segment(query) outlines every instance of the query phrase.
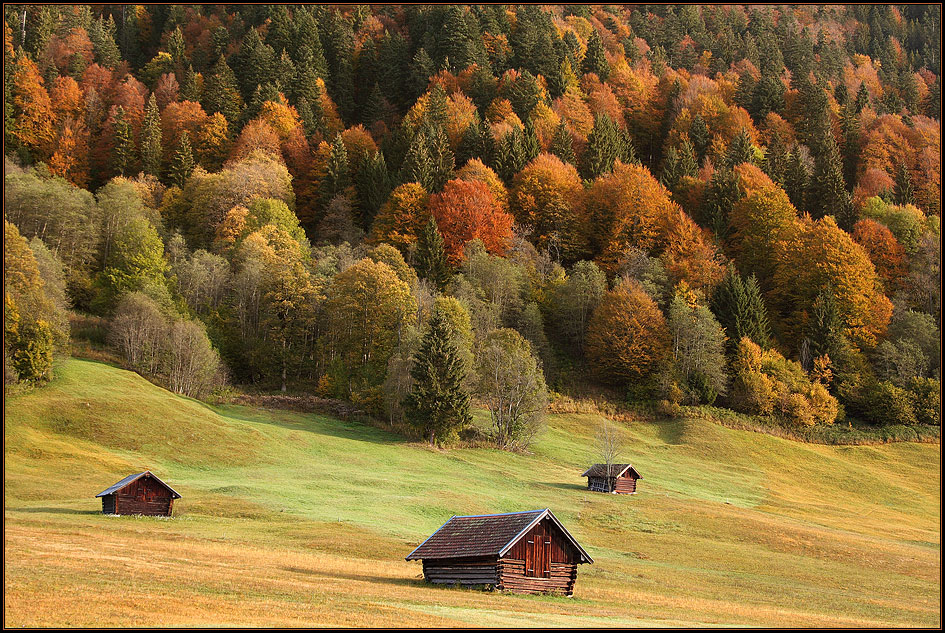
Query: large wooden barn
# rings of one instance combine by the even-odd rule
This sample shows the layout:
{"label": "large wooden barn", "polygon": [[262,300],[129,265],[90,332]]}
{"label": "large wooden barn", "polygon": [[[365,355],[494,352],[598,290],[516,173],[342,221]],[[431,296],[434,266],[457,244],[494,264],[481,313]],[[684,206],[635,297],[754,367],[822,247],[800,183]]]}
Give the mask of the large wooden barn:
{"label": "large wooden barn", "polygon": [[484,585],[514,593],[557,593],[572,595],[577,575],[577,565],[594,561],[548,509],[495,515],[454,516],[407,556],[406,560],[422,560],[424,577],[429,582],[441,584]]}
{"label": "large wooden barn", "polygon": [[137,474],[130,475],[95,496],[102,498],[102,510],[104,514],[166,516],[171,516],[174,500],[181,498],[179,494],[149,471],[145,471]]}
{"label": "large wooden barn", "polygon": [[642,479],[641,475],[635,470],[631,464],[595,464],[581,475],[588,478],[587,486],[589,490],[593,491],[622,494],[636,494],[637,479]]}

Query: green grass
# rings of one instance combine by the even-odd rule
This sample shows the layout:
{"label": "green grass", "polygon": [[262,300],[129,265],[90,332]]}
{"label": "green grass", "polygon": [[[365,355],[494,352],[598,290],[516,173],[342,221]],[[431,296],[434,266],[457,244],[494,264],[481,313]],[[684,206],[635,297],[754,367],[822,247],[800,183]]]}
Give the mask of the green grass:
{"label": "green grass", "polygon": [[[903,443],[874,446],[833,446],[805,444],[694,419],[624,424],[625,456],[643,474],[638,494],[630,497],[587,493],[580,472],[594,460],[593,441],[601,417],[591,414],[548,415],[548,428],[527,456],[480,448],[440,451],[370,426],[316,415],[233,406],[212,406],[170,394],[134,374],[100,363],[72,359],[57,365],[52,384],[9,397],[5,413],[5,625],[107,625],[604,626],[745,625],[768,626],[940,626],[940,445]],[[581,567],[574,598],[516,596],[429,586],[420,580],[420,567],[402,558],[451,515],[510,511],[550,507],[597,561]],[[171,520],[102,516],[95,494],[128,473],[151,468],[182,494]]]}

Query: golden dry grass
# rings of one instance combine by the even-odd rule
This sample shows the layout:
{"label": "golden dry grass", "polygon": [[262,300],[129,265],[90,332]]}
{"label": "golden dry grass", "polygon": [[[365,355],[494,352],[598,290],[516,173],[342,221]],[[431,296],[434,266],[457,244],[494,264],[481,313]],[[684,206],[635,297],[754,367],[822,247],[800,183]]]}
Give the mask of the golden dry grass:
{"label": "golden dry grass", "polygon": [[[177,397],[107,365],[72,360],[57,368],[57,380],[43,389],[10,398],[5,411],[5,626],[506,626],[583,627],[737,625],[788,627],[940,626],[940,446],[924,444],[848,447],[814,446],[722,427],[700,419],[625,424],[626,457],[641,470],[640,494],[630,497],[594,494],[582,489],[581,467],[593,458],[592,439],[600,419],[596,414],[555,414],[531,455],[513,455],[489,449],[434,450],[355,423],[295,413],[236,407],[213,408]],[[420,577],[420,566],[402,558],[451,514],[525,509],[550,506],[597,561],[581,567],[574,598],[509,595],[426,585]],[[102,516],[95,493],[127,473],[153,468],[183,494],[171,519]]]}

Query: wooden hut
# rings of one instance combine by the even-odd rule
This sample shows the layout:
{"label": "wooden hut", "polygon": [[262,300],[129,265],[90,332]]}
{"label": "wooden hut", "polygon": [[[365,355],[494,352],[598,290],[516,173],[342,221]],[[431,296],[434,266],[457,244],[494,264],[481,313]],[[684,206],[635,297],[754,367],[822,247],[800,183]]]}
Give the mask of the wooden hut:
{"label": "wooden hut", "polygon": [[637,479],[642,479],[641,475],[635,470],[631,464],[595,464],[581,475],[588,478],[587,486],[589,490],[593,491],[623,494],[636,494]]}
{"label": "wooden hut", "polygon": [[104,514],[166,516],[171,516],[174,499],[178,499],[182,496],[148,470],[137,474],[130,475],[95,496],[102,498],[102,510]]}
{"label": "wooden hut", "polygon": [[548,509],[493,515],[454,516],[407,556],[406,560],[422,560],[424,577],[428,582],[442,584],[481,585],[516,593],[558,593],[572,595],[577,575],[577,564],[594,562],[591,558]]}

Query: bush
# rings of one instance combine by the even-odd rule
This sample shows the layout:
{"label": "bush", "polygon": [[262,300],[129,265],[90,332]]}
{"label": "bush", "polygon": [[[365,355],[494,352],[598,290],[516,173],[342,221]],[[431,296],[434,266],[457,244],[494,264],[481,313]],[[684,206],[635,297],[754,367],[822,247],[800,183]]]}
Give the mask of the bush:
{"label": "bush", "polygon": [[913,410],[919,423],[935,426],[941,425],[941,386],[939,380],[918,377],[912,379],[908,385]]}
{"label": "bush", "polygon": [[896,424],[913,426],[919,423],[912,405],[912,394],[888,381],[884,381],[877,384],[870,394],[867,415],[872,422],[879,424]]}

